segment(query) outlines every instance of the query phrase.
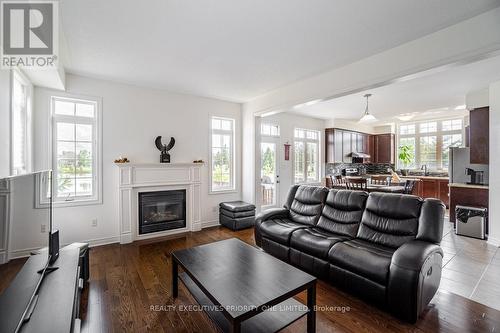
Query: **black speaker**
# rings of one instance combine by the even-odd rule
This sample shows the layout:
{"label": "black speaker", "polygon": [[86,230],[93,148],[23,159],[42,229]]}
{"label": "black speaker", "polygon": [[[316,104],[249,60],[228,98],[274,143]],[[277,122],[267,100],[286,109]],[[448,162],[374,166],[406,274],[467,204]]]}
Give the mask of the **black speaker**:
{"label": "black speaker", "polygon": [[57,259],[59,255],[59,230],[54,230],[50,232],[49,241],[50,264],[54,263]]}

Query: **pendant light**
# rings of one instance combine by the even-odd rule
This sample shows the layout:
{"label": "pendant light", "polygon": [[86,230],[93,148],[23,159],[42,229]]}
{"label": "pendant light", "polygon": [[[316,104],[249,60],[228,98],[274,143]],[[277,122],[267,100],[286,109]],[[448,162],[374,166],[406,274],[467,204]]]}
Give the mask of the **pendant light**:
{"label": "pendant light", "polygon": [[366,99],[366,106],[364,114],[359,121],[361,123],[365,123],[377,121],[377,120],[373,115],[369,113],[369,104],[368,99],[373,95],[371,94],[365,94],[364,96]]}

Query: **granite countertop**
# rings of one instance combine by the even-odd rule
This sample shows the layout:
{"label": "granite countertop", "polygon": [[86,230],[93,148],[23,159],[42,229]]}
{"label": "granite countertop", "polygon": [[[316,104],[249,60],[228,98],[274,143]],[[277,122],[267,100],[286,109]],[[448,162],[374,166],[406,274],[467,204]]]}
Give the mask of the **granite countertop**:
{"label": "granite countertop", "polygon": [[[428,175],[430,176],[418,175],[411,175],[405,176],[399,175],[400,178],[411,179],[420,179],[439,180],[449,180],[449,177],[447,176],[436,176]],[[372,176],[379,175],[388,176],[392,176],[389,174],[368,174],[365,176]]]}
{"label": "granite countertop", "polygon": [[413,178],[422,179],[439,180],[449,180],[449,177],[445,176],[433,176],[415,175],[410,175],[408,176],[399,176],[402,178]]}
{"label": "granite countertop", "polygon": [[487,185],[469,184],[461,183],[451,183],[450,182],[449,187],[458,187],[465,188],[482,189],[489,189],[489,186]]}

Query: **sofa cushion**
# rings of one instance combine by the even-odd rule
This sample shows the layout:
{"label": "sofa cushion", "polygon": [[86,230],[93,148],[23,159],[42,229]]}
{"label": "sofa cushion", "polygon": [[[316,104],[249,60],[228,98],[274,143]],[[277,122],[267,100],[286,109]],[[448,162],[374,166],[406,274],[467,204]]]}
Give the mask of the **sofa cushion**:
{"label": "sofa cushion", "polygon": [[335,244],[329,252],[328,259],[331,264],[376,282],[383,285],[387,284],[392,256],[396,249],[358,239],[355,239]]}
{"label": "sofa cushion", "polygon": [[368,196],[368,193],[360,191],[354,191],[333,189],[329,191],[319,220],[317,226],[334,233],[352,237],[356,235],[359,227]]}
{"label": "sofa cushion", "polygon": [[311,225],[315,225],[320,217],[321,211],[327,195],[328,191],[326,188],[317,186],[299,186],[296,191],[293,201],[290,208],[290,217],[293,222]]}
{"label": "sofa cushion", "polygon": [[296,230],[307,227],[307,225],[297,223],[289,219],[273,219],[261,223],[260,228],[261,236],[272,240],[280,244],[289,246],[290,242],[290,237],[292,233]]}
{"label": "sofa cushion", "polygon": [[338,242],[349,239],[348,237],[326,231],[320,228],[312,227],[311,228],[301,229],[294,231],[291,236],[290,245],[293,248],[318,258],[327,260],[328,256],[328,253],[331,247]]}
{"label": "sofa cushion", "polygon": [[356,238],[382,245],[395,248],[400,246],[404,243],[415,239],[418,229],[420,212],[423,200],[417,196],[374,192],[369,195],[366,206]]}

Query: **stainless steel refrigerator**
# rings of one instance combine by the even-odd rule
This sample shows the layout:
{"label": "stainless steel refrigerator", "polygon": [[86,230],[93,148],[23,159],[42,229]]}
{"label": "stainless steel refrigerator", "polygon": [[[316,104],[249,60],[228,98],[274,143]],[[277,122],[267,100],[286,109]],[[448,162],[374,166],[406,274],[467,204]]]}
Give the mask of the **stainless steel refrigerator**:
{"label": "stainless steel refrigerator", "polygon": [[450,150],[450,158],[449,171],[450,183],[467,183],[471,181],[470,176],[466,175],[466,168],[470,168],[475,170],[484,172],[484,179],[483,183],[488,185],[489,177],[489,166],[480,164],[470,164],[470,147],[451,147]]}

